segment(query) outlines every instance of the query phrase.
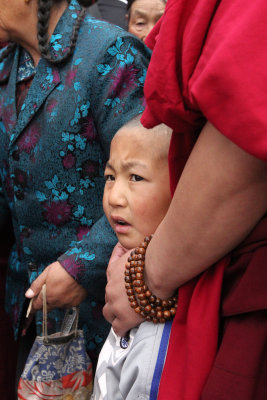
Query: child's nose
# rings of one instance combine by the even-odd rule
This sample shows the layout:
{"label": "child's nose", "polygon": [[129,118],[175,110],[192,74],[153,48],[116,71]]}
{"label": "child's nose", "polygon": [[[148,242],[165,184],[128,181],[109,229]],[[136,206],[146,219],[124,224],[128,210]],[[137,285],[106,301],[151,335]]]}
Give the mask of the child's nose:
{"label": "child's nose", "polygon": [[111,190],[110,189],[109,198],[109,203],[112,207],[116,207],[120,206],[121,207],[125,207],[127,203],[126,193],[125,192],[125,188],[123,184],[119,181],[115,181]]}

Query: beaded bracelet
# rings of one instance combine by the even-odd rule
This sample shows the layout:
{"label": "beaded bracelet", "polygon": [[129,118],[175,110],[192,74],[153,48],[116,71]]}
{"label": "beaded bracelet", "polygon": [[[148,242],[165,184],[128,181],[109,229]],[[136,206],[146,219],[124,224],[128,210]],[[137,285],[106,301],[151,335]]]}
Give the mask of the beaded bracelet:
{"label": "beaded bracelet", "polygon": [[130,305],[136,313],[140,314],[145,320],[154,322],[155,323],[164,323],[175,316],[177,307],[178,294],[175,295],[166,300],[162,300],[151,293],[144,281],[144,276],[143,276],[145,264],[145,257],[146,249],[152,237],[150,236],[145,238],[143,243],[132,251],[125,266],[125,285],[126,291]]}

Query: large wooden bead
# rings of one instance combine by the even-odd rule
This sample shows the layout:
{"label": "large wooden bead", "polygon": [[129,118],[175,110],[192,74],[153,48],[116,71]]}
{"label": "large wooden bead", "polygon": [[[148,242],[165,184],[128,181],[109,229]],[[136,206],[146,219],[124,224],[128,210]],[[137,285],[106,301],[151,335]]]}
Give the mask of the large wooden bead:
{"label": "large wooden bead", "polygon": [[151,317],[156,317],[156,310],[152,308],[151,307],[150,313]]}
{"label": "large wooden bead", "polygon": [[163,308],[169,307],[168,306],[168,300],[162,300],[162,304],[161,302]]}
{"label": "large wooden bead", "polygon": [[132,301],[131,303],[130,301],[130,306],[135,309],[135,308],[139,306],[138,305],[137,301]]}
{"label": "large wooden bead", "polygon": [[144,307],[148,304],[148,301],[146,300],[140,300],[140,304],[143,308]]}
{"label": "large wooden bead", "polygon": [[143,300],[146,299],[146,295],[143,293],[139,294],[137,295],[139,296],[137,296],[139,300]]}
{"label": "large wooden bead", "polygon": [[169,320],[171,318],[171,314],[169,310],[164,310],[163,313],[163,317],[167,320]]}
{"label": "large wooden bead", "polygon": [[176,314],[176,308],[174,307],[170,309],[170,312],[173,318]]}
{"label": "large wooden bead", "polygon": [[135,280],[132,282],[134,287],[142,287],[144,283],[143,280],[136,280],[138,279]]}
{"label": "large wooden bead", "polygon": [[139,254],[144,255],[145,255],[146,251],[144,247],[139,247],[137,251]]}
{"label": "large wooden bead", "polygon": [[157,297],[155,302],[156,306],[161,306],[162,302],[161,299],[158,298]]}
{"label": "large wooden bead", "polygon": [[145,306],[144,310],[146,311],[144,312],[150,313],[152,309],[151,305],[146,305],[148,306]]}

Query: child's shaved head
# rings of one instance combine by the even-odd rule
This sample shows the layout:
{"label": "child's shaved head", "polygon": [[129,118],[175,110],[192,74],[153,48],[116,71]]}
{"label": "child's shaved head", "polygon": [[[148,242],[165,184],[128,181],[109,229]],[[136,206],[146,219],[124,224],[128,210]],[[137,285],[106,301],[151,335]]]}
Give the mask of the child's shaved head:
{"label": "child's shaved head", "polygon": [[158,125],[150,129],[145,128],[140,121],[142,115],[138,115],[121,127],[117,132],[115,136],[124,135],[140,135],[140,140],[144,140],[146,144],[148,150],[157,158],[167,158],[168,152],[172,131],[167,125],[163,124]]}

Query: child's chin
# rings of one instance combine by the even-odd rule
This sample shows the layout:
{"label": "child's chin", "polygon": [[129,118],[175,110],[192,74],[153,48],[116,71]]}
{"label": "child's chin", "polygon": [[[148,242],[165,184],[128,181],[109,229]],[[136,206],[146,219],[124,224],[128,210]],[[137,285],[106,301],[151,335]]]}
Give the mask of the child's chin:
{"label": "child's chin", "polygon": [[129,250],[135,248],[141,244],[143,242],[144,238],[140,236],[141,237],[137,236],[139,237],[131,238],[121,238],[123,237],[118,238],[121,245],[125,248]]}

